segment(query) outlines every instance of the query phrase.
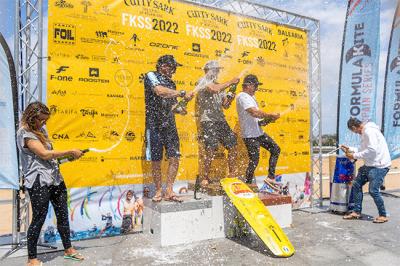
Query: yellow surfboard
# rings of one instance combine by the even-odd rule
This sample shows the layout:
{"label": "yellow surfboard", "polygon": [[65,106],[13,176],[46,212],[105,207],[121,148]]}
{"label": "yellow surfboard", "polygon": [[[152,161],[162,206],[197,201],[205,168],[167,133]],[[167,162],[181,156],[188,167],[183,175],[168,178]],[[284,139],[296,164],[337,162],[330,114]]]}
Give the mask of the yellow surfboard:
{"label": "yellow surfboard", "polygon": [[225,179],[220,180],[222,187],[233,204],[258,236],[275,256],[282,257],[289,257],[293,255],[295,250],[288,238],[259,198],[247,185],[237,178],[225,178]]}

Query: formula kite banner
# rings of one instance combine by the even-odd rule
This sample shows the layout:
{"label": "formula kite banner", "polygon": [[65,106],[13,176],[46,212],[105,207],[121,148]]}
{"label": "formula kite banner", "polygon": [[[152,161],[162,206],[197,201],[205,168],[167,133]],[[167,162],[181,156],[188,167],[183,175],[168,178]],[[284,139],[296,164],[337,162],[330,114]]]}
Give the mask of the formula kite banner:
{"label": "formula kite banner", "polygon": [[338,109],[338,143],[353,146],[358,146],[358,136],[347,129],[347,122],[350,117],[355,117],[363,121],[376,121],[376,103],[377,83],[379,67],[380,11],[380,0],[373,1],[367,0],[349,0],[348,5],[344,36],[342,52],[342,57],[340,75]]}
{"label": "formula kite banner", "polygon": [[[224,82],[235,77],[243,78],[247,74],[256,74],[264,84],[255,95],[260,106],[264,111],[281,113],[281,119],[263,129],[274,138],[281,148],[281,156],[278,163],[277,174],[304,173],[310,171],[310,114],[308,88],[309,83],[308,40],[306,31],[179,1],[162,0],[154,1],[113,0],[95,1],[69,0],[49,0],[47,94],[52,116],[48,123],[49,134],[57,149],[92,148],[90,152],[76,162],[61,165],[68,188],[75,188],[152,183],[150,162],[145,161],[145,130],[144,75],[150,71],[155,71],[157,59],[164,54],[172,54],[183,66],[178,68],[173,78],[179,90],[191,91],[196,87],[196,83],[204,74],[203,67],[208,60],[218,60],[223,69],[217,81]],[[182,155],[178,175],[178,180],[191,180],[199,173],[203,149],[198,140],[197,114],[194,100],[188,104],[188,115],[176,117]],[[220,178],[225,177],[227,172],[226,151],[221,148],[213,164],[213,175]],[[225,113],[229,125],[239,134],[239,127],[235,103]],[[258,176],[267,174],[269,152],[263,151],[257,172]],[[243,172],[247,163],[247,151],[240,139],[238,164]]]}
{"label": "formula kite banner", "polygon": [[383,124],[382,122],[385,137],[387,141],[392,160],[400,157],[400,9],[398,5],[393,24],[387,62],[384,97]]}
{"label": "formula kite banner", "polygon": [[16,112],[17,114],[16,106],[17,102],[16,74],[12,56],[8,46],[2,34],[0,32],[0,115],[1,113],[0,122],[0,189],[19,189],[18,163],[15,126],[16,126]]}

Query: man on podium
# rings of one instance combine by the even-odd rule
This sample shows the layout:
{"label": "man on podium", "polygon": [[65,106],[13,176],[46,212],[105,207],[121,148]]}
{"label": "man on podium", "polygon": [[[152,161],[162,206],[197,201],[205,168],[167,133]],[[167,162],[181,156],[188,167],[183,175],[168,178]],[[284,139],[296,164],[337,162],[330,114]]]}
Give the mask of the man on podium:
{"label": "man on podium", "polygon": [[161,168],[161,164],[163,157],[163,150],[165,149],[169,164],[167,172],[167,184],[164,196],[164,200],[169,201],[182,202],[181,198],[177,197],[173,191],[173,185],[178,171],[180,154],[180,144],[175,119],[175,115],[172,111],[173,106],[177,104],[177,97],[181,97],[189,100],[193,98],[193,93],[186,94],[185,90],[176,91],[176,85],[172,79],[173,74],[176,72],[177,67],[182,65],[178,63],[172,55],[163,55],[158,59],[156,71],[147,73],[144,80],[145,96],[146,119],[145,123],[146,129],[145,133],[146,137],[146,160],[152,161],[152,175],[154,180],[156,191],[153,201],[158,202],[162,201]]}
{"label": "man on podium", "polygon": [[269,160],[268,177],[263,181],[271,186],[276,188],[275,175],[275,169],[280,153],[280,148],[276,142],[262,130],[259,124],[260,119],[266,119],[270,121],[276,121],[280,116],[280,114],[273,114],[267,113],[259,109],[257,102],[254,96],[257,90],[259,85],[263,85],[258,80],[257,76],[250,74],[245,77],[243,83],[243,91],[237,95],[237,109],[241,131],[241,135],[248,151],[249,163],[246,172],[246,183],[252,184],[255,170],[258,166],[260,153],[260,146],[269,151],[271,155]]}
{"label": "man on podium", "polygon": [[198,115],[200,122],[200,136],[205,148],[203,175],[201,184],[203,187],[208,185],[210,181],[209,175],[212,161],[220,143],[228,150],[228,165],[230,178],[236,176],[235,164],[237,155],[236,147],[237,141],[235,134],[229,126],[224,116],[223,109],[229,108],[235,97],[235,93],[233,90],[227,93],[224,91],[229,87],[233,86],[236,91],[236,86],[239,81],[238,77],[224,83],[218,83],[217,81],[221,68],[218,61],[213,60],[206,63],[204,67],[205,76],[200,79],[198,83],[199,89],[196,100]]}

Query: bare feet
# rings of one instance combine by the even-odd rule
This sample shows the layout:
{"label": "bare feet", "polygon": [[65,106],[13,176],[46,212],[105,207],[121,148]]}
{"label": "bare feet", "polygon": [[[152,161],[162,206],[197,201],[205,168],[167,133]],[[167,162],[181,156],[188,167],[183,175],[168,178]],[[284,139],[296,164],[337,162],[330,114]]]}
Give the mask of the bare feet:
{"label": "bare feet", "polygon": [[27,265],[28,266],[41,266],[43,264],[42,261],[41,261],[36,258],[34,259],[29,259]]}

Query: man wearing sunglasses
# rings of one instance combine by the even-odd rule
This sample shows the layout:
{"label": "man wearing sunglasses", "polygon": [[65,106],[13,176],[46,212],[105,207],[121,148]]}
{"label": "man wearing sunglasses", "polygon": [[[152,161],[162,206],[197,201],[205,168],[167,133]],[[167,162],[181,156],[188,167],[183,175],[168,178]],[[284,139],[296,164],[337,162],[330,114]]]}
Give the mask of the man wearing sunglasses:
{"label": "man wearing sunglasses", "polygon": [[241,135],[247,148],[249,160],[248,166],[246,172],[246,183],[252,184],[255,170],[258,166],[260,154],[260,146],[269,151],[271,155],[269,160],[268,177],[264,180],[268,184],[275,185],[275,169],[280,153],[280,148],[276,142],[262,130],[258,122],[261,119],[268,119],[274,121],[280,117],[280,114],[273,114],[267,113],[259,109],[257,102],[254,96],[257,90],[259,85],[263,85],[258,80],[257,76],[250,74],[244,78],[242,87],[243,91],[238,94],[237,99],[237,109],[241,131]]}
{"label": "man wearing sunglasses", "polygon": [[146,117],[146,160],[152,161],[152,174],[156,189],[156,193],[152,200],[159,203],[162,199],[161,172],[161,164],[163,157],[163,150],[165,149],[169,164],[167,174],[167,185],[163,200],[181,202],[182,200],[175,195],[173,191],[173,185],[178,171],[180,154],[179,146],[180,146],[174,113],[172,111],[173,106],[177,104],[177,97],[181,97],[189,100],[193,98],[193,93],[187,93],[184,90],[176,91],[176,85],[172,79],[173,74],[176,72],[177,67],[182,65],[178,63],[172,55],[163,55],[157,60],[156,71],[147,73],[144,80]]}

